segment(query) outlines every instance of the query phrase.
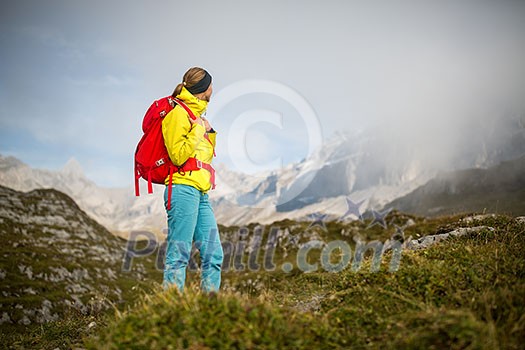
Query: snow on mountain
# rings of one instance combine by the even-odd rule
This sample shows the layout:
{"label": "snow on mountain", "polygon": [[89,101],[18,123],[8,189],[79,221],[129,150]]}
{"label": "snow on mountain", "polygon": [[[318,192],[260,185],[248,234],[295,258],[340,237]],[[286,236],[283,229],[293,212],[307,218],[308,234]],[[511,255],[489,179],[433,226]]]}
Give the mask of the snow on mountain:
{"label": "snow on mountain", "polygon": [[310,157],[297,164],[291,164],[277,171],[270,172],[264,176],[243,176],[250,178],[244,184],[248,191],[242,191],[237,183],[246,179],[232,176],[228,173],[222,175],[228,187],[236,190],[228,191],[227,195],[218,195],[212,192],[210,196],[214,203],[215,212],[220,222],[229,225],[237,225],[249,222],[269,223],[286,218],[304,220],[314,213],[323,213],[334,219],[343,216],[348,209],[346,199],[350,198],[353,202],[362,202],[361,211],[372,208],[376,209],[416,188],[434,175],[436,171],[428,169],[415,159],[409,159],[396,167],[385,160],[381,147],[377,146],[378,140],[368,134],[360,133],[338,135],[327,142]]}
{"label": "snow on mountain", "polygon": [[[348,211],[347,199],[360,204],[360,211],[383,208],[387,204],[426,183],[441,171],[490,166],[525,153],[525,130],[522,125],[498,124],[498,129],[491,128],[461,148],[461,152],[448,155],[448,168],[442,169],[443,165],[409,142],[393,142],[376,130],[337,134],[309,157],[298,163],[289,164],[280,169],[257,174],[245,174],[233,171],[221,164],[215,165],[217,172],[217,189],[209,193],[218,223],[229,226],[239,226],[254,222],[265,224],[284,219],[308,220],[311,214],[322,213],[333,219],[343,216]],[[89,215],[115,233],[125,236],[131,231],[146,230],[162,235],[167,224],[163,200],[164,186],[155,185],[153,195],[147,194],[145,181],[141,181],[141,197],[135,197],[133,188],[101,188],[85,177],[81,167],[73,158],[59,171],[33,169],[13,157],[0,157],[0,184],[21,191],[28,191],[39,188],[54,188],[71,196]]]}
{"label": "snow on mountain", "polygon": [[[470,127],[469,134],[457,141],[443,136],[438,144],[430,142],[418,145],[410,139],[398,140],[386,130],[372,129],[350,133],[340,133],[326,142],[311,156],[297,164],[291,164],[279,170],[260,175],[235,175],[225,170],[219,170],[230,190],[226,196],[212,192],[210,196],[214,201],[215,212],[220,222],[227,225],[238,225],[249,222],[269,223],[286,218],[304,220],[314,213],[322,213],[333,219],[341,218],[348,210],[347,199],[360,204],[360,212],[372,209],[379,210],[392,201],[409,193],[426,183],[442,171],[491,166],[505,160],[513,159],[525,153],[525,131],[523,118],[508,118],[489,125],[482,124]],[[458,147],[438,147],[456,141]],[[445,154],[450,148],[454,151]]]}

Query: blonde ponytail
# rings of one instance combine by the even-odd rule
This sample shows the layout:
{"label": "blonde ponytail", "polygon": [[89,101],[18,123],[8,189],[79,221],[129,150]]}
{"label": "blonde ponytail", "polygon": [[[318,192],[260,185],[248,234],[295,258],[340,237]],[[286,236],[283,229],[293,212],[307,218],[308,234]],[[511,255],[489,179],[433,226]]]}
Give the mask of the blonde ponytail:
{"label": "blonde ponytail", "polygon": [[172,97],[176,97],[177,96],[181,93],[183,85],[183,83],[181,83],[177,85],[172,95]]}
{"label": "blonde ponytail", "polygon": [[174,97],[178,96],[181,92],[183,86],[188,86],[186,87],[190,88],[199,82],[205,76],[206,72],[203,68],[197,67],[192,67],[184,74],[183,78],[183,82],[178,84],[175,89],[172,95]]}

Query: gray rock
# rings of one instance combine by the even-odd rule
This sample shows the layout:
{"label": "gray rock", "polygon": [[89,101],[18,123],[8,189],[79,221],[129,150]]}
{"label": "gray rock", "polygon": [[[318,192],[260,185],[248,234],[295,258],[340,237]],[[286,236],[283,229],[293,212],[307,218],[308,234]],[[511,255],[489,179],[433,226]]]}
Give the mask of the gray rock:
{"label": "gray rock", "polygon": [[520,217],[516,217],[514,220],[519,223],[521,224],[525,224],[525,216],[518,216]]}
{"label": "gray rock", "polygon": [[28,315],[24,315],[23,318],[18,321],[19,324],[26,325],[30,325],[31,323],[30,319],[26,316]]}
{"label": "gray rock", "polygon": [[466,223],[470,223],[478,221],[481,221],[487,218],[494,218],[497,216],[494,214],[477,214],[479,215],[474,215],[466,217],[461,219],[460,222]]}
{"label": "gray rock", "polygon": [[2,316],[0,319],[0,325],[6,323],[13,323],[13,322],[10,317],[8,313],[3,311]]}
{"label": "gray rock", "polygon": [[406,244],[406,248],[412,250],[427,248],[432,245],[436,243],[444,240],[450,237],[459,236],[463,236],[472,233],[478,233],[483,230],[494,231],[494,228],[485,226],[478,226],[476,227],[458,228],[454,230],[447,233],[425,236],[418,239],[411,240]]}

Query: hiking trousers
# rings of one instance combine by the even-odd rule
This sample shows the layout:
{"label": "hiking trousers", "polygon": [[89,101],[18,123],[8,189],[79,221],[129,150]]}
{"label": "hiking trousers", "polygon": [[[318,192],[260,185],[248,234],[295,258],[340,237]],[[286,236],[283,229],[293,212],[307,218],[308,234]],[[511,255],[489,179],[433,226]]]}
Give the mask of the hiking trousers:
{"label": "hiking trousers", "polygon": [[192,248],[192,243],[195,243],[195,247],[199,250],[201,263],[201,289],[206,292],[218,291],[221,281],[221,267],[223,259],[223,252],[216,220],[211,206],[208,199],[208,195],[201,192],[192,186],[179,184],[172,184],[171,208],[167,211],[168,185],[164,193],[164,202],[167,212],[168,224],[168,230],[163,282],[165,288],[175,285],[183,293],[186,276],[186,270],[190,259]]}

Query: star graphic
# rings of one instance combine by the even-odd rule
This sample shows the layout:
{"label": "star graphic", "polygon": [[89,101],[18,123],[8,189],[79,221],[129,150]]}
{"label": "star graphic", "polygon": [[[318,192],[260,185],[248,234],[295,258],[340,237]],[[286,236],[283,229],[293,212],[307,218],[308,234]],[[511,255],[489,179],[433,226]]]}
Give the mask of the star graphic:
{"label": "star graphic", "polygon": [[353,215],[358,218],[359,221],[363,222],[364,220],[362,214],[359,209],[361,205],[366,201],[364,200],[363,200],[357,203],[352,201],[349,197],[346,197],[347,207],[347,211],[340,217],[339,221],[343,221],[346,218],[351,215]]}
{"label": "star graphic", "polygon": [[392,236],[392,240],[394,240],[398,241],[402,243],[405,241],[404,228],[405,227],[400,227],[396,225],[394,225],[395,227],[395,231],[393,235]]}
{"label": "star graphic", "polygon": [[315,213],[307,215],[312,219],[312,223],[308,226],[307,230],[316,226],[319,226],[323,231],[327,231],[327,230],[324,219],[325,220],[327,216],[327,214],[323,214],[318,212]]}
{"label": "star graphic", "polygon": [[288,238],[288,243],[295,246],[296,245],[298,244],[299,240],[299,235],[289,235]]}
{"label": "star graphic", "polygon": [[388,214],[391,210],[392,209],[388,209],[382,212],[372,210],[373,219],[371,223],[367,226],[367,229],[372,227],[376,225],[377,224],[381,226],[385,229],[387,228],[387,223],[386,225],[385,219]]}

